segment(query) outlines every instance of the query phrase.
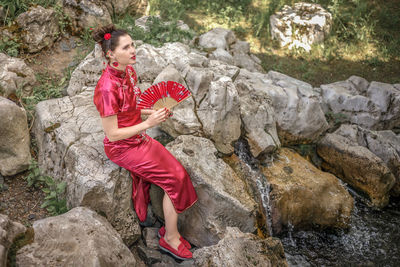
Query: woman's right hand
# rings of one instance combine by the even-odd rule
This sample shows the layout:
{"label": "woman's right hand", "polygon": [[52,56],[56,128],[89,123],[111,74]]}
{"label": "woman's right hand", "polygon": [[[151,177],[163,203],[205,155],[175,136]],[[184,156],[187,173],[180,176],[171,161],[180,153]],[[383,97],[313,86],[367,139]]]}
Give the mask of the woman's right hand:
{"label": "woman's right hand", "polygon": [[149,127],[153,127],[166,120],[169,116],[170,112],[168,109],[164,108],[162,109],[160,109],[150,115],[146,120],[147,123]]}

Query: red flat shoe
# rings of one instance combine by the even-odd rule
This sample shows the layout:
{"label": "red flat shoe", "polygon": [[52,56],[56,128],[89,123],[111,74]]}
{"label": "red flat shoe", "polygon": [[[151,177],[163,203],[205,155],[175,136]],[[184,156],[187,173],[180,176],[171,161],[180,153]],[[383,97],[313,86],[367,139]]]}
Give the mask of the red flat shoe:
{"label": "red flat shoe", "polygon": [[[190,249],[192,248],[189,242],[186,240],[181,236],[179,240],[183,243],[186,248]],[[158,236],[159,238],[164,237],[164,236],[166,232],[165,227],[163,226],[159,229],[158,234]]]}
{"label": "red flat shoe", "polygon": [[184,246],[182,242],[179,244],[178,249],[178,250],[175,249],[168,244],[162,236],[159,241],[159,247],[161,250],[170,254],[175,258],[179,259],[180,260],[187,260],[192,259],[192,253]]}

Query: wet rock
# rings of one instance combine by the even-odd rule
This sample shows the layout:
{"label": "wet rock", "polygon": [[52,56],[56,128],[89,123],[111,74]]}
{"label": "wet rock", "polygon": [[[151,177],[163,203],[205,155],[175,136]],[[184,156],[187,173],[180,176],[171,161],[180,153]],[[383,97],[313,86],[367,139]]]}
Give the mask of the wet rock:
{"label": "wet rock", "polygon": [[271,189],[269,194],[270,198],[272,225],[274,232],[278,233],[290,225],[298,229],[306,229],[317,225],[324,228],[328,227],[333,228],[348,228],[350,223],[350,217],[354,204],[351,196],[337,178],[333,175],[326,172],[322,172],[298,154],[286,148],[282,148],[277,155],[277,159],[267,167],[262,167],[262,171],[268,180]]}
{"label": "wet rock", "polygon": [[[358,130],[357,126],[342,125],[338,130],[333,133],[327,135],[318,143],[317,150],[318,155],[322,157],[324,161],[322,167],[335,175],[359,191],[367,195],[371,202],[370,204],[376,207],[385,207],[388,203],[390,191],[395,184],[396,180],[394,176],[383,160],[368,149],[367,143],[372,141],[370,137],[358,137]],[[380,150],[377,146],[374,150],[375,143],[370,146],[378,155]],[[385,154],[393,152],[393,150]]]}
{"label": "wet rock", "polygon": [[0,174],[4,176],[11,176],[28,169],[31,160],[30,147],[30,139],[28,127],[26,111],[22,108],[18,106],[13,102],[0,96],[0,116],[1,120],[0,137]]}
{"label": "wet rock", "polygon": [[299,2],[300,3],[295,3],[293,7],[285,5],[280,11],[270,17],[271,35],[273,39],[277,39],[281,46],[288,46],[289,49],[298,48],[302,48],[307,51],[311,51],[311,45],[314,43],[322,42],[330,32],[333,21],[332,15],[318,4]]}
{"label": "wet rock", "polygon": [[62,215],[51,217],[33,222],[34,238],[34,242],[23,247],[17,252],[16,261],[18,266],[50,266],[54,265],[73,266],[137,266],[137,261],[133,255],[124,244],[120,236],[104,217],[85,207],[77,207]]}
{"label": "wet rock", "polygon": [[117,231],[127,245],[133,244],[140,236],[140,228],[136,214],[133,209],[131,201],[132,187],[132,180],[128,171],[118,166],[109,160],[105,154],[103,144],[104,134],[98,113],[93,103],[93,87],[85,87],[80,94],[70,97],[66,97],[44,101],[37,104],[34,131],[36,138],[39,152],[38,161],[40,168],[45,174],[67,182],[66,197],[68,207],[86,206],[104,215]]}
{"label": "wet rock", "polygon": [[215,245],[208,247],[204,247],[195,251],[193,255],[195,266],[278,266],[288,266],[285,257],[283,246],[279,239],[270,237],[266,239],[262,239],[250,233],[242,233],[237,227],[227,227],[224,237]]}
{"label": "wet rock", "polygon": [[36,81],[36,79],[33,70],[25,64],[24,60],[17,58],[7,56],[6,54],[0,53],[0,96],[8,97],[12,94],[16,94],[19,89],[21,90],[22,96],[28,96],[32,93],[32,89]]}
{"label": "wet rock", "polygon": [[[216,158],[217,151],[211,141],[204,138],[185,135],[181,135],[165,147],[182,163],[189,174],[198,196],[198,200],[196,204],[179,216],[180,233],[191,243],[197,246],[207,246],[215,244],[221,239],[227,226],[233,226],[237,227],[244,232],[253,232],[255,229],[256,212],[257,206],[245,190],[245,185],[229,166],[221,159]],[[157,215],[162,217],[162,211],[156,211]]]}
{"label": "wet rock", "polygon": [[22,29],[21,34],[22,39],[26,46],[26,48],[30,53],[37,52],[46,47],[51,46],[58,37],[59,33],[59,29],[56,12],[52,8],[46,9],[40,6],[30,8],[27,12],[25,12],[19,15],[16,19],[18,26]]}
{"label": "wet rock", "polygon": [[17,222],[14,222],[9,219],[7,215],[0,214],[0,266],[6,266],[7,264],[7,259],[8,251],[13,243],[14,239],[19,235],[25,232],[26,231],[26,227],[21,224]]}

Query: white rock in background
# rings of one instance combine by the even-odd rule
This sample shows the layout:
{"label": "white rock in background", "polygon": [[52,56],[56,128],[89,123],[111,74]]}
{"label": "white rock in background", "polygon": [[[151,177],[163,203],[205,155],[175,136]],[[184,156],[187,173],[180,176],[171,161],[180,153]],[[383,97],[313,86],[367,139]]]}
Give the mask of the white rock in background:
{"label": "white rock in background", "polygon": [[36,107],[36,117],[34,130],[39,151],[38,162],[41,169],[45,174],[53,177],[57,180],[62,180],[67,182],[66,197],[68,207],[87,206],[96,211],[105,215],[109,221],[119,233],[127,245],[134,243],[140,236],[140,229],[137,216],[133,209],[131,201],[132,187],[132,179],[127,171],[121,168],[109,160],[105,155],[103,144],[104,134],[98,112],[93,103],[93,88],[83,88],[82,93],[72,96],[39,102]]}
{"label": "white rock in background", "polygon": [[332,15],[318,4],[299,2],[300,3],[295,3],[293,8],[286,5],[278,12],[270,17],[271,36],[279,41],[280,45],[285,47],[287,44],[289,49],[296,48],[302,48],[307,51],[311,51],[311,45],[314,43],[322,42],[324,39],[330,32],[332,24]]}
{"label": "white rock in background", "polygon": [[0,96],[0,116],[1,120],[0,129],[0,174],[4,176],[11,176],[28,169],[31,160],[30,147],[30,137],[28,127],[26,111],[22,108],[18,106],[13,102]]}
{"label": "white rock in background", "polygon": [[0,214],[0,266],[6,266],[7,264],[7,257],[8,251],[13,243],[14,239],[20,234],[24,233],[26,231],[26,227],[21,224],[17,222],[14,222],[9,219],[7,215]]}
{"label": "white rock in background", "polygon": [[57,38],[59,33],[59,27],[57,19],[57,13],[52,9],[46,9],[40,6],[30,8],[27,12],[25,12],[19,15],[16,19],[18,26],[22,29],[21,34],[22,39],[26,45],[28,52],[37,52],[44,48],[52,45]]}
{"label": "white rock in background", "polygon": [[128,248],[124,244],[120,236],[104,217],[85,207],[77,207],[64,214],[39,220],[33,223],[34,238],[33,242],[21,248],[17,253],[16,260],[17,266],[124,266],[136,266],[138,262]]}
{"label": "white rock in background", "polygon": [[36,80],[33,70],[25,64],[24,60],[17,58],[7,56],[6,54],[0,53],[0,95],[7,97],[11,94],[15,94],[19,88],[22,90],[22,96],[29,96],[32,92],[32,88],[35,84]]}

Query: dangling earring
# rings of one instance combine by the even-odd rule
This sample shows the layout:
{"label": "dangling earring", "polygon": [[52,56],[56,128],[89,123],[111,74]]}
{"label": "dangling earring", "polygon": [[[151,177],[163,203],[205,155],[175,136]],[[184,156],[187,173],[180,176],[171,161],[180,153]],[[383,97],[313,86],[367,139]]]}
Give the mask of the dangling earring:
{"label": "dangling earring", "polygon": [[118,62],[114,62],[111,64],[115,67],[118,67],[119,63],[118,65]]}

